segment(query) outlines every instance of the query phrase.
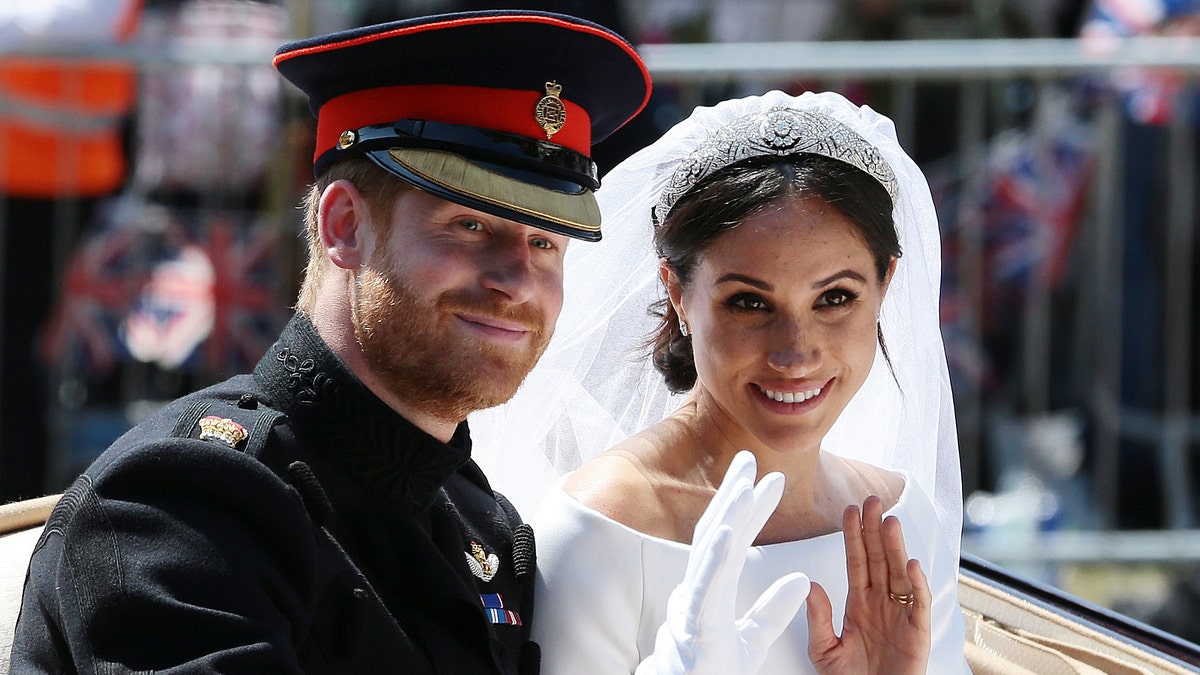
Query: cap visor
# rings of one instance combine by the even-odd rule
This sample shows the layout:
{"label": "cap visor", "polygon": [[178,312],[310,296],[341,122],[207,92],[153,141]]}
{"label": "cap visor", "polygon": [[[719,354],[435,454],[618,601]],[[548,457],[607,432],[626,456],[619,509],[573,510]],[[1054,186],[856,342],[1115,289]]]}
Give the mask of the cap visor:
{"label": "cap visor", "polygon": [[416,185],[450,200],[490,213],[576,238],[594,241],[600,239],[600,211],[592,191],[585,189],[575,195],[533,185],[480,166],[456,154],[437,150],[410,148],[391,148],[369,153],[404,179],[417,178]]}

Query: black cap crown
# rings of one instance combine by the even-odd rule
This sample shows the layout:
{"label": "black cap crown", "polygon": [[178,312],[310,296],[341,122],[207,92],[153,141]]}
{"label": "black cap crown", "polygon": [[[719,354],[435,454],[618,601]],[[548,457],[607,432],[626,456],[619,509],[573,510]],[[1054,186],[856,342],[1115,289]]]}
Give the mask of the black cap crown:
{"label": "black cap crown", "polygon": [[351,154],[364,154],[397,177],[440,197],[499,216],[582,239],[599,240],[599,211],[592,194],[599,184],[590,148],[639,113],[649,98],[651,82],[644,64],[629,43],[608,29],[574,17],[535,11],[493,11],[438,15],[369,26],[282,45],[273,62],[282,74],[307,94],[318,123],[314,170],[318,175],[336,160]]}

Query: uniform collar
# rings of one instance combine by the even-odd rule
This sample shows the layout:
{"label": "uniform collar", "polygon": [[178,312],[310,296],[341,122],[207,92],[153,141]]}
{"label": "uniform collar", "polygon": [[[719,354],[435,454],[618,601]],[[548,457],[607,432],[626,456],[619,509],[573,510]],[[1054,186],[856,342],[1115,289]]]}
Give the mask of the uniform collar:
{"label": "uniform collar", "polygon": [[384,499],[399,507],[422,509],[428,507],[444,483],[470,460],[471,443],[466,423],[461,423],[447,444],[426,433],[389,407],[366,388],[331,350],[304,315],[297,313],[256,367],[254,374],[271,396],[273,406],[286,414],[300,439],[319,453],[336,453],[366,485]]}

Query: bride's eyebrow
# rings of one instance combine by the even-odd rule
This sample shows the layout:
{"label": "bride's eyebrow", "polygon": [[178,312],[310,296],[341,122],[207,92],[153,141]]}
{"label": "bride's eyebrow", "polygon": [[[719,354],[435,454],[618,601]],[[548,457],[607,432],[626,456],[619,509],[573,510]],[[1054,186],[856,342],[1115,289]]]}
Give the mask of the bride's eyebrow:
{"label": "bride's eyebrow", "polygon": [[765,291],[770,291],[774,290],[773,285],[764,281],[739,273],[733,273],[732,272],[723,275],[714,281],[714,285],[718,285],[729,282],[738,282],[746,284]]}
{"label": "bride's eyebrow", "polygon": [[814,282],[812,287],[815,289],[822,288],[842,279],[852,279],[864,284],[868,281],[863,275],[858,272],[851,269],[845,269],[821,280]]}
{"label": "bride's eyebrow", "polygon": [[[715,280],[714,285],[718,285],[729,282],[740,282],[765,291],[774,291],[774,286],[767,282],[739,273],[727,273]],[[868,280],[857,271],[850,269],[845,269],[813,283],[812,287],[816,289],[830,285],[842,279],[851,279],[865,284]]]}

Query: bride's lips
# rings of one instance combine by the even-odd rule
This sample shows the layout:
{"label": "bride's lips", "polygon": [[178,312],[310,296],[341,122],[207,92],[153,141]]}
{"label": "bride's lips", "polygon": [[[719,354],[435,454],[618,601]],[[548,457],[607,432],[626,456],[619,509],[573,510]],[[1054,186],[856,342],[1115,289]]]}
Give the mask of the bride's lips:
{"label": "bride's lips", "polygon": [[767,408],[776,412],[793,414],[806,412],[816,407],[824,398],[830,386],[833,382],[833,377],[822,383],[814,383],[810,382],[785,384],[781,383],[755,384],[750,385],[758,398]]}

